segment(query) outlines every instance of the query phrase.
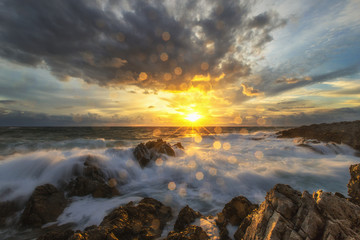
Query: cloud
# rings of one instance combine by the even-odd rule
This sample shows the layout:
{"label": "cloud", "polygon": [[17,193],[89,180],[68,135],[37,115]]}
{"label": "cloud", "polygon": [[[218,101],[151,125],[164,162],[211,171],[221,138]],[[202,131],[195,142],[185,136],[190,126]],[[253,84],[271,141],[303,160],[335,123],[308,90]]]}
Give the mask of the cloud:
{"label": "cloud", "polygon": [[243,88],[242,93],[246,96],[251,96],[249,97],[258,96],[262,94],[259,90],[255,89],[252,87],[248,86],[245,84],[241,84],[242,88]]}
{"label": "cloud", "polygon": [[[97,84],[101,86],[136,85],[142,88],[153,89],[180,89],[181,84],[196,75],[212,75],[214,79],[225,74],[220,84],[214,84],[221,87],[249,74],[250,68],[248,62],[243,60],[249,54],[263,48],[265,44],[272,40],[270,33],[275,29],[284,25],[286,21],[282,19],[274,12],[266,12],[254,17],[249,16],[251,4],[233,0],[229,1],[209,1],[205,8],[202,2],[189,0],[173,3],[169,1],[103,1],[67,0],[52,2],[45,0],[3,0],[1,4],[0,56],[10,61],[35,67],[41,65],[47,66],[54,76],[64,80],[70,77],[83,78],[86,82]],[[138,78],[141,72],[148,74],[146,79]],[[205,9],[200,14],[198,9]],[[180,68],[181,72],[175,69]]]}
{"label": "cloud", "polygon": [[29,111],[22,111],[0,108],[0,126],[89,126],[98,125],[115,124],[119,125],[124,124],[129,124],[134,122],[132,118],[126,117],[113,116],[112,118],[101,117],[100,115],[92,113],[82,114],[58,115],[54,115]]}
{"label": "cloud", "polygon": [[13,100],[0,100],[0,104],[7,105],[14,104],[18,102],[14,100]]}
{"label": "cloud", "polygon": [[360,107],[356,107],[352,108],[348,108],[326,109],[317,109],[311,112],[306,112],[308,113],[301,112],[289,115],[278,115],[271,118],[271,121],[273,125],[283,126],[287,126],[304,125],[318,123],[328,123],[344,121],[352,121],[360,119]]}
{"label": "cloud", "polygon": [[[313,84],[324,82],[328,80],[332,80],[338,78],[356,74],[360,71],[360,63],[355,65],[351,66],[333,71],[328,73],[318,75],[302,77],[303,78],[293,78],[295,77],[288,78],[284,77],[278,78],[275,81],[276,84],[271,84],[274,82],[269,80],[269,75],[273,77],[277,73],[269,74],[266,78],[270,81],[265,81],[265,83],[262,87],[265,89],[265,93],[267,96],[271,96],[279,94],[279,93]],[[285,83],[287,84],[280,84]]]}

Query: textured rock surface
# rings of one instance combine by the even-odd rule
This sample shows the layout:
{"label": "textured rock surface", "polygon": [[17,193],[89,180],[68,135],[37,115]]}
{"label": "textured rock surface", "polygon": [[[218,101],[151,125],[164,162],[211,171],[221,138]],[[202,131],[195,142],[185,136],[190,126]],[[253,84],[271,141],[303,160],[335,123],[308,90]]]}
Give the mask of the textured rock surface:
{"label": "textured rock surface", "polygon": [[167,240],[205,240],[210,239],[206,233],[201,227],[192,225],[189,225],[183,230],[179,232],[171,231],[168,235],[166,239]]}
{"label": "textured rock surface", "polygon": [[195,211],[188,206],[186,206],[180,211],[177,219],[174,226],[174,231],[181,231],[185,229],[185,227],[194,222],[196,219],[201,217],[201,215],[200,213]]}
{"label": "textured rock surface", "polygon": [[110,198],[114,196],[120,195],[119,191],[116,189],[115,185],[111,186],[108,184],[102,171],[97,165],[96,160],[90,157],[88,157],[84,163],[83,175],[77,177],[70,182],[67,188],[69,196],[80,196],[91,195],[96,198]]}
{"label": "textured rock surface", "polygon": [[320,191],[311,195],[305,191],[301,194],[300,192],[293,189],[287,185],[279,184],[267,193],[265,200],[257,211],[243,221],[245,228],[242,223],[235,235],[235,239],[360,239],[360,207],[343,198],[338,197],[334,195]]}
{"label": "textured rock surface", "polygon": [[15,213],[21,209],[21,208],[18,203],[17,203],[14,201],[7,201],[5,202],[0,202],[0,227],[3,227],[9,224],[10,224],[10,219]]}
{"label": "textured rock surface", "polygon": [[54,186],[50,184],[46,184],[37,187],[32,194],[29,200],[26,205],[25,209],[22,214],[20,221],[22,225],[27,226],[36,227],[40,227],[46,223],[55,221],[57,218],[63,211],[67,205],[67,201],[64,196],[64,193],[60,191]]}
{"label": "textured rock surface", "polygon": [[308,126],[303,126],[283,131],[278,132],[278,137],[287,138],[302,137],[306,139],[316,139],[320,141],[329,142],[334,142],[339,144],[342,143],[349,145],[355,149],[360,150],[360,120],[356,121],[350,122],[342,122],[327,124],[315,124]]}
{"label": "textured rock surface", "polygon": [[136,206],[131,202],[125,206],[120,207],[114,210],[104,218],[100,225],[101,226],[93,226],[86,228],[84,232],[78,232],[72,235],[69,239],[85,239],[89,240],[104,239],[154,239],[160,237],[163,229],[166,223],[171,217],[171,209],[165,206],[160,202],[154,199],[149,198],[145,198]]}
{"label": "textured rock surface", "polygon": [[350,198],[350,201],[359,205],[360,205],[360,164],[355,164],[357,165],[351,165],[350,168],[350,175],[351,177],[348,184],[348,194]]}
{"label": "textured rock surface", "polygon": [[226,221],[230,223],[231,225],[235,226],[239,226],[243,220],[245,218],[254,210],[259,206],[256,205],[251,203],[246,197],[242,196],[238,196],[238,197],[233,198],[230,202],[226,204],[222,211],[223,214]]}
{"label": "textured rock surface", "polygon": [[[133,153],[135,157],[139,163],[142,168],[144,167],[152,161],[156,160],[158,158],[163,154],[170,156],[175,156],[175,152],[171,146],[171,145],[161,139],[156,140],[158,141],[148,141],[146,144],[142,143],[138,144]],[[183,146],[180,143],[181,147]]]}

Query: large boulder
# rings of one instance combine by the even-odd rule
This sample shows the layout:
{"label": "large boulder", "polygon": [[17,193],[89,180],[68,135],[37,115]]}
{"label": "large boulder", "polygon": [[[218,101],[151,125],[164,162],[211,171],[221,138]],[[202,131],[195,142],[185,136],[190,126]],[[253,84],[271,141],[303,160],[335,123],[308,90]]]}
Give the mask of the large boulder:
{"label": "large boulder", "polygon": [[306,191],[302,193],[293,189],[289,185],[277,184],[274,188],[269,191],[264,201],[258,210],[244,220],[235,234],[235,239],[318,239],[360,239],[360,207],[343,198],[334,195],[330,193],[319,191],[311,195]]}
{"label": "large boulder", "polygon": [[183,230],[179,232],[173,231],[170,232],[165,240],[206,240],[210,239],[206,233],[201,227],[192,225],[189,225]]}
{"label": "large boulder", "polygon": [[166,142],[161,139],[156,140],[158,141],[148,141],[146,144],[142,143],[138,144],[134,150],[133,153],[136,159],[139,163],[142,168],[146,166],[152,161],[156,160],[158,158],[163,154],[170,156],[175,156],[175,152],[169,143]]}
{"label": "large boulder", "polygon": [[112,211],[105,217],[99,226],[93,226],[86,228],[84,232],[79,231],[72,235],[69,239],[91,239],[95,240],[100,239],[155,239],[161,236],[162,231],[166,223],[172,217],[170,207],[166,207],[160,202],[151,198],[145,198],[138,203],[138,206],[131,202]]}
{"label": "large boulder", "polygon": [[70,181],[67,187],[68,196],[82,196],[91,195],[96,198],[109,198],[120,195],[120,194],[116,187],[116,184],[111,184],[115,179],[108,181],[105,178],[105,174],[102,172],[95,159],[89,156],[84,163],[83,173],[82,176],[78,176]]}
{"label": "large boulder", "polygon": [[218,214],[216,221],[216,225],[218,226],[220,234],[220,239],[223,240],[230,240],[229,236],[228,235],[229,233],[227,228],[227,224],[229,224],[229,223],[234,226],[239,226],[248,215],[256,209],[258,208],[258,205],[254,204],[251,203],[246,197],[242,196],[238,196],[238,197],[233,198],[230,202],[226,204],[221,213]]}
{"label": "large boulder", "polygon": [[180,210],[179,214],[174,226],[174,230],[178,232],[184,230],[186,226],[187,226],[194,222],[196,219],[201,217],[202,215],[201,216],[200,212],[197,212],[192,209],[187,205],[187,206]]}
{"label": "large boulder", "polygon": [[235,226],[239,226],[243,220],[244,219],[254,210],[259,207],[257,206],[259,205],[253,204],[245,197],[243,196],[238,196],[234,198],[230,201],[230,202],[226,204],[222,211],[224,217],[231,225]]}
{"label": "large boulder", "polygon": [[22,214],[20,221],[22,225],[32,227],[40,227],[44,224],[55,221],[65,208],[67,204],[67,200],[66,200],[62,191],[60,191],[54,186],[50,184],[46,184],[37,187],[32,194],[26,205],[25,209]]}
{"label": "large boulder", "polygon": [[359,205],[360,205],[360,164],[350,165],[350,177],[351,177],[347,186],[348,186],[348,194],[350,198],[350,201]]}
{"label": "large boulder", "polygon": [[308,126],[303,126],[291,129],[278,132],[278,137],[284,138],[288,138],[301,137],[307,139],[316,139],[320,141],[329,142],[334,142],[339,144],[343,143],[349,145],[355,149],[360,150],[360,120],[356,121],[350,122],[342,122],[327,124],[315,124]]}

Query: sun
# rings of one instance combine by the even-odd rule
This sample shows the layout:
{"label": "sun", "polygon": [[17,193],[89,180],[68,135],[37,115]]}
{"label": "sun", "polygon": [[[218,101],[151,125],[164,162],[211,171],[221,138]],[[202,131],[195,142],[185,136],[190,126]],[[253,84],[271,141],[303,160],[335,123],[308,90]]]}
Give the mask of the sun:
{"label": "sun", "polygon": [[186,119],[192,122],[195,122],[201,118],[203,117],[197,113],[190,113],[192,114],[188,114],[185,119]]}

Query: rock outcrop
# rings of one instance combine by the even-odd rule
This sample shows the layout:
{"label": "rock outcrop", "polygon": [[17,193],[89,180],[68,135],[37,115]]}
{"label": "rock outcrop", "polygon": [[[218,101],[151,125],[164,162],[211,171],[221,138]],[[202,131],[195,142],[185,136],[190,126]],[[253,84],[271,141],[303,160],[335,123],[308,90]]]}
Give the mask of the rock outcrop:
{"label": "rock outcrop", "polygon": [[258,205],[254,204],[251,203],[246,197],[242,196],[238,196],[238,197],[233,198],[230,202],[226,204],[221,213],[219,213],[217,217],[216,224],[218,226],[220,234],[220,239],[223,240],[229,240],[229,233],[227,229],[227,224],[230,224],[234,226],[239,226],[248,215],[256,209],[258,208]]}
{"label": "rock outcrop", "polygon": [[67,201],[64,196],[64,192],[60,191],[54,186],[50,184],[46,184],[37,187],[35,189],[26,205],[25,209],[22,214],[20,221],[23,226],[36,227],[40,227],[44,224],[51,222],[56,221],[57,217],[61,214],[67,205]]}
{"label": "rock outcrop", "polygon": [[206,233],[201,227],[192,225],[189,225],[183,230],[179,232],[173,231],[170,232],[167,237],[166,240],[206,240],[210,239]]}
{"label": "rock outcrop", "polygon": [[114,239],[154,239],[160,237],[163,229],[166,223],[171,217],[171,208],[165,206],[160,202],[151,198],[145,198],[138,203],[138,206],[131,202],[112,211],[103,220],[99,226],[93,226],[86,228],[84,232],[79,231],[73,234],[69,239],[95,239]]}
{"label": "rock outcrop", "polygon": [[231,225],[235,226],[239,226],[243,219],[247,217],[251,212],[257,208],[258,208],[258,205],[254,204],[251,203],[246,197],[242,196],[238,196],[238,197],[233,198],[230,202],[226,204],[222,211],[224,217]]}
{"label": "rock outcrop", "polygon": [[158,141],[148,141],[146,144],[142,143],[138,144],[133,153],[142,168],[146,166],[152,161],[156,160],[157,158],[161,157],[161,153],[170,156],[175,156],[175,152],[171,146],[171,145],[161,139],[156,140]]}
{"label": "rock outcrop", "polygon": [[303,126],[282,131],[278,132],[278,137],[283,138],[288,138],[301,137],[307,139],[314,139],[325,142],[334,142],[339,144],[343,143],[348,145],[352,147],[357,150],[360,150],[360,120],[356,121],[350,122],[342,122],[327,124],[315,124],[308,126]]}
{"label": "rock outcrop", "polygon": [[175,223],[174,227],[174,231],[178,232],[183,230],[189,225],[195,221],[196,219],[201,217],[202,215],[201,216],[200,212],[197,212],[192,209],[187,205],[187,206],[182,209],[181,210],[178,215],[178,217]]}
{"label": "rock outcrop", "polygon": [[[311,195],[305,191],[301,194],[300,192],[293,189],[287,185],[279,184],[267,193],[265,200],[260,206],[259,210],[254,213],[243,221],[235,235],[235,239],[304,239],[360,239],[360,207],[343,198],[338,197],[330,193],[319,191]],[[243,223],[249,227],[242,227]]]}
{"label": "rock outcrop", "polygon": [[360,205],[360,164],[355,164],[357,165],[351,165],[349,171],[350,169],[350,177],[351,177],[347,186],[348,186],[348,194],[350,198],[350,201],[359,205]]}
{"label": "rock outcrop", "polygon": [[83,173],[82,176],[78,176],[74,179],[70,181],[69,185],[67,186],[68,196],[80,196],[91,195],[95,198],[110,198],[114,196],[120,195],[120,194],[116,187],[116,184],[109,184],[109,181],[106,181],[104,173],[101,170],[97,165],[95,159],[88,157],[84,163]]}

